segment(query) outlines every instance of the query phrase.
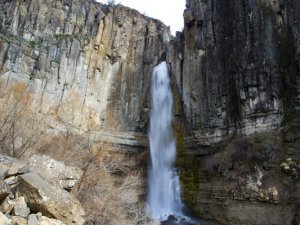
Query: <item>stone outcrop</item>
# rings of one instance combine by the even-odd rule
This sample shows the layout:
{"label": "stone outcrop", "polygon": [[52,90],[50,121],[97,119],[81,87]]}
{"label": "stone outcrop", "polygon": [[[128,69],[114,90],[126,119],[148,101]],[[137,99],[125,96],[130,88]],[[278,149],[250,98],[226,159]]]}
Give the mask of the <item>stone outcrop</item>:
{"label": "stone outcrop", "polygon": [[[64,189],[65,188],[69,190],[74,187],[75,183],[80,179],[82,172],[78,169],[74,167],[66,166],[63,162],[57,161],[45,155],[33,155],[28,162],[0,155],[0,168],[4,171],[4,175],[0,179],[0,191],[1,195],[0,210],[0,222],[14,223],[28,225],[35,225],[40,224],[49,225],[82,225],[85,221],[85,211],[75,196]],[[71,183],[65,182],[69,178]],[[8,217],[2,214],[3,213],[9,216]]]}
{"label": "stone outcrop", "polygon": [[7,197],[9,195],[10,191],[10,187],[0,178],[0,201],[1,201]]}
{"label": "stone outcrop", "polygon": [[78,200],[69,193],[58,186],[45,180],[37,174],[33,173],[28,173],[19,176],[19,183],[17,189],[18,193],[22,196],[25,196],[28,206],[34,211],[38,211],[49,217],[53,217],[62,221],[67,224],[71,224],[82,225],[84,222],[83,216],[85,215],[84,210],[80,204]]}
{"label": "stone outcrop", "polygon": [[183,105],[184,117],[195,138],[195,142],[202,145],[210,145],[227,139],[237,133],[247,135],[258,132],[274,130],[280,126],[283,121],[290,121],[299,122],[300,66],[300,30],[299,26],[300,18],[298,13],[300,6],[298,1],[260,0],[243,1],[187,0],[184,16],[185,25],[182,33],[178,33],[173,45],[169,60],[173,76],[176,81]]}
{"label": "stone outcrop", "polygon": [[142,130],[147,131],[146,127],[148,115],[150,78],[154,66],[165,57],[170,35],[170,29],[159,21],[145,16],[136,11],[120,5],[108,6],[89,0],[63,1],[41,0],[19,1],[1,1],[0,6],[0,69],[1,80],[5,81],[5,86],[9,85],[22,84],[33,99],[32,106],[53,119],[51,126],[63,129],[70,126],[82,129],[133,132]]}
{"label": "stone outcrop", "polygon": [[281,132],[268,132],[245,137],[237,136],[227,145],[216,152],[206,156],[196,157],[192,154],[190,149],[180,149],[178,164],[181,169],[180,174],[182,189],[182,197],[184,201],[189,208],[193,209],[196,214],[207,219],[212,219],[216,220],[222,224],[239,225],[243,224],[250,225],[268,225],[272,224],[281,225],[292,225],[297,224],[300,201],[299,195],[300,187],[299,183],[300,173],[300,155],[297,150],[300,146],[300,141],[288,142],[284,141]]}
{"label": "stone outcrop", "polygon": [[26,165],[26,162],[19,160],[18,160],[14,158],[2,155],[0,155],[0,169],[2,172],[3,173],[2,178],[7,178],[18,175],[20,173],[22,173],[22,167],[23,169]]}
{"label": "stone outcrop", "polygon": [[10,220],[12,219],[7,218],[1,211],[0,213],[0,217],[1,225],[10,225],[12,221]]}
{"label": "stone outcrop", "polygon": [[12,200],[8,203],[13,207],[13,215],[25,218],[27,218],[27,217],[30,213],[30,209],[28,208],[26,203],[24,197],[19,197],[14,200]]}
{"label": "stone outcrop", "polygon": [[[299,159],[300,85],[300,13],[300,4],[298,0],[240,0],[187,0],[184,16],[185,25],[182,33],[177,33],[176,38],[170,38],[170,30],[159,21],[149,18],[121,5],[107,6],[91,0],[58,1],[46,0],[0,1],[0,83],[2,89],[12,87],[15,92],[28,95],[32,109],[49,119],[51,128],[68,132],[72,126],[79,131],[88,130],[92,140],[112,143],[123,147],[130,146],[130,150],[148,146],[146,136],[148,125],[150,79],[153,68],[159,61],[167,59],[173,82],[176,123],[183,124],[178,130],[179,162],[184,199],[196,213],[209,219],[216,219],[225,224],[289,224],[299,222],[299,198],[295,197],[299,192]],[[35,182],[50,185],[46,179],[59,183],[65,188],[70,189],[79,177],[57,171],[49,175],[51,161],[39,165],[33,159],[31,167],[24,162],[0,156],[0,175],[4,176],[6,184],[14,188],[18,186],[18,176],[23,186],[35,193],[37,198],[30,197],[27,201],[29,207],[45,208],[46,204]],[[252,147],[242,145],[230,146],[239,136],[276,130],[281,130],[270,143],[255,138],[251,141]],[[42,211],[52,217],[61,218],[61,214],[54,209]],[[263,180],[256,173],[255,168],[263,170],[265,174]],[[215,148],[218,143],[230,143],[225,148]],[[41,170],[40,175],[29,173],[33,168]],[[8,198],[5,188],[0,187],[3,193],[2,198]],[[268,221],[268,217],[273,211],[277,214]],[[58,187],[54,185],[53,194]],[[23,189],[23,193],[30,194]]]}
{"label": "stone outcrop", "polygon": [[[295,149],[299,149],[300,95],[300,26],[299,2],[295,0],[289,1],[272,0],[229,1],[207,0],[187,0],[184,15],[185,26],[182,33],[177,33],[176,39],[172,40],[168,61],[177,92],[177,102],[182,106],[175,117],[182,121],[186,130],[179,128],[178,137],[179,158],[178,163],[181,168],[181,181],[183,188],[183,199],[197,214],[210,219],[215,219],[224,224],[289,224],[297,224],[297,212],[300,202],[295,196],[298,192],[300,153]],[[255,167],[261,168],[265,175],[263,179],[257,183],[254,182]],[[252,134],[249,146],[242,140],[238,146],[231,146],[236,141]],[[271,133],[281,129],[281,133]],[[272,141],[268,135],[273,135]]]}
{"label": "stone outcrop", "polygon": [[55,182],[65,189],[72,189],[74,186],[78,181],[82,175],[82,171],[79,169],[74,167],[68,166],[66,166],[63,162],[55,160],[46,155],[34,155],[30,158],[29,163],[29,168],[34,171],[38,171],[39,174],[47,180]]}

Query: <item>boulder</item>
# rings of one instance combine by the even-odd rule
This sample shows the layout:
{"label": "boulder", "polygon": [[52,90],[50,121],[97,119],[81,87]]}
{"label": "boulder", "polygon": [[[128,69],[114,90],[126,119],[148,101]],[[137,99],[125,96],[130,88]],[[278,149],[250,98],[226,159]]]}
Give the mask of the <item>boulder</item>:
{"label": "boulder", "polygon": [[85,213],[79,201],[71,194],[60,187],[60,186],[53,182],[49,182],[39,175],[33,172],[25,174],[19,176],[19,182],[17,188],[18,192],[20,196],[24,196],[27,204],[33,212],[40,212],[44,215],[50,217],[55,218],[69,225],[80,225],[84,223],[83,217]]}
{"label": "boulder", "polygon": [[39,219],[39,221],[38,225],[65,225],[62,221],[55,219],[50,218],[43,216]]}
{"label": "boulder", "polygon": [[21,225],[28,225],[27,220],[22,217],[18,216],[12,216],[12,224],[16,225],[14,224]]}
{"label": "boulder", "polygon": [[12,176],[20,174],[18,173],[23,173],[22,170],[26,165],[26,163],[22,161],[6,156],[2,155],[0,155],[0,169],[2,176],[4,176],[6,178]]}
{"label": "boulder", "polygon": [[28,225],[37,225],[39,221],[38,220],[36,215],[34,214],[30,214],[28,217]]}
{"label": "boulder", "polygon": [[3,214],[2,213],[0,210],[0,225],[10,225],[12,221],[9,219]]}
{"label": "boulder", "polygon": [[0,179],[0,201],[1,201],[7,197],[10,193],[10,188],[4,181]]}
{"label": "boulder", "polygon": [[17,177],[15,176],[11,176],[5,179],[5,183],[9,185],[10,187],[14,187],[17,183]]}
{"label": "boulder", "polygon": [[66,166],[63,162],[55,160],[46,155],[33,155],[30,159],[29,163],[31,170],[36,171],[43,177],[48,180],[56,182],[63,188],[66,189],[71,189],[76,183],[80,178],[82,174],[81,170],[75,167],[70,166]]}
{"label": "boulder", "polygon": [[28,214],[29,216],[30,210],[29,208],[28,208],[26,203],[24,197],[18,197],[17,199],[9,201],[10,202],[14,205],[14,211],[13,211],[15,216],[24,217],[22,218],[27,218]]}

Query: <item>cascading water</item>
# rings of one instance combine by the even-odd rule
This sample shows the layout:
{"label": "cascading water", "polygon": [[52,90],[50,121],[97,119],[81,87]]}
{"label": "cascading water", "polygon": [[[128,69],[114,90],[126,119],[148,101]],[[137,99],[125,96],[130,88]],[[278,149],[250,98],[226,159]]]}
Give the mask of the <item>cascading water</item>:
{"label": "cascading water", "polygon": [[152,165],[150,170],[148,203],[153,217],[164,221],[170,215],[181,216],[182,212],[182,204],[180,196],[180,188],[179,179],[173,166],[176,156],[176,144],[172,132],[173,100],[167,66],[166,62],[163,62],[155,67],[154,70],[152,80],[152,106],[150,118],[150,134],[149,132],[150,143],[151,159]]}

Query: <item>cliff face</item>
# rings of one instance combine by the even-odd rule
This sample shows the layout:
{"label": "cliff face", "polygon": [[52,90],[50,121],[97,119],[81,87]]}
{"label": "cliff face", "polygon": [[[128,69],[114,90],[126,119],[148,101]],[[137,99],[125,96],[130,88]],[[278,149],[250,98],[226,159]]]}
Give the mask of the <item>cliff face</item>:
{"label": "cliff face", "polygon": [[177,85],[182,103],[184,117],[197,145],[210,145],[227,139],[236,133],[248,134],[271,130],[280,126],[283,121],[299,121],[299,72],[300,65],[299,28],[299,16],[296,12],[300,7],[297,1],[242,1],[238,2],[212,1],[187,1],[187,7],[184,13],[185,27],[183,33],[179,33],[169,46],[170,30],[159,21],[145,17],[136,11],[119,5],[111,7],[90,1],[50,1],[35,0],[31,1],[1,1],[0,29],[1,33],[0,54],[1,79],[6,86],[23,82],[34,98],[34,104],[43,114],[51,115],[59,121],[71,124],[78,128],[94,130],[125,132],[146,131],[149,106],[149,88],[152,69],[168,53],[171,72]]}
{"label": "cliff face", "polygon": [[[183,197],[188,206],[204,217],[217,220],[225,224],[276,224],[281,225],[299,221],[299,211],[300,143],[300,13],[300,4],[298,0],[188,0],[184,14],[185,26],[183,31],[170,41],[170,29],[159,21],[143,16],[138,12],[120,5],[106,6],[91,0],[57,1],[50,0],[0,1],[0,91],[11,88],[20,95],[30,95],[30,107],[38,113],[51,119],[50,127],[68,131],[69,127],[95,132],[95,139],[117,144],[141,146],[145,141],[150,103],[150,87],[152,70],[157,63],[167,58],[173,82],[175,102],[175,123]],[[48,154],[51,149],[59,155],[66,145],[53,141],[41,149]],[[97,157],[97,150],[90,150],[84,158],[79,155],[76,159],[87,166],[92,152]],[[203,146],[212,146],[223,141],[228,141],[229,145],[209,151]],[[135,162],[145,162],[145,155],[142,160],[135,156]],[[96,178],[93,188],[101,185]],[[90,135],[86,144],[91,149]],[[268,216],[275,212],[275,216],[270,221]],[[94,162],[93,167],[97,168],[101,164]],[[140,163],[134,170],[142,169]],[[126,161],[123,157],[116,164]],[[80,145],[74,145],[77,152]],[[70,139],[67,131],[66,140]],[[19,138],[13,134],[12,139]],[[74,135],[76,141],[81,139]]]}
{"label": "cliff face", "polygon": [[20,83],[25,85],[27,90],[33,97],[32,107],[37,109],[43,114],[52,116],[55,120],[81,129],[113,131],[145,131],[145,125],[148,117],[149,99],[149,88],[152,69],[165,55],[165,46],[169,41],[170,29],[157,20],[151,19],[142,15],[137,11],[118,5],[113,7],[102,5],[93,1],[67,1],[38,0],[24,1],[19,0],[15,1],[0,1],[0,63],[2,84],[6,87]]}
{"label": "cliff face", "polygon": [[231,136],[235,133],[248,134],[271,130],[280,126],[283,121],[299,121],[300,65],[300,26],[300,16],[297,12],[300,8],[299,1],[260,0],[240,1],[217,1],[213,0],[203,1],[188,0],[184,14],[185,27],[182,34],[178,34],[170,60],[172,71],[177,83],[182,99],[185,117],[189,127],[193,132],[197,143],[207,145],[219,142]]}
{"label": "cliff face", "polygon": [[[182,107],[181,115],[188,130],[178,140],[178,162],[182,187],[182,196],[187,205],[195,211],[197,215],[217,220],[223,224],[255,224],[264,225],[275,224],[282,225],[299,224],[299,193],[300,155],[298,150],[300,145],[299,123],[300,113],[300,13],[300,3],[296,0],[288,1],[272,0],[243,0],[239,1],[217,0],[187,0],[184,16],[185,26],[182,33],[178,33],[170,48],[169,61],[172,75],[177,87]],[[184,145],[182,139],[189,141]],[[216,148],[220,142],[224,144]]]}

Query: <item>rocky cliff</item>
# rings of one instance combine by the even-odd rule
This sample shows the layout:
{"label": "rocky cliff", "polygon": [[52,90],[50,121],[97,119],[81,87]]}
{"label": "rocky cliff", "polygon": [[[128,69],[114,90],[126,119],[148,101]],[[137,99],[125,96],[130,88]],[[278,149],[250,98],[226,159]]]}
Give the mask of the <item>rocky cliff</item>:
{"label": "rocky cliff", "polygon": [[263,0],[237,1],[217,1],[213,0],[203,1],[188,0],[184,14],[185,26],[183,32],[178,34],[174,42],[170,60],[173,75],[176,79],[184,109],[184,113],[188,126],[192,130],[198,144],[208,145],[222,141],[232,136],[236,133],[248,135],[256,132],[269,131],[279,127],[285,121],[299,121],[300,67],[300,26],[300,16],[298,12],[300,6],[298,1]]}
{"label": "rocky cliff", "polygon": [[185,25],[183,33],[178,33],[176,38],[170,41],[170,30],[160,21],[143,16],[136,11],[119,5],[112,7],[89,1],[3,1],[0,6],[2,13],[0,19],[1,42],[0,46],[1,78],[6,86],[22,82],[34,97],[33,105],[42,113],[53,116],[57,121],[70,124],[83,129],[125,132],[147,131],[147,125],[149,105],[149,88],[151,72],[154,66],[168,54],[171,73],[177,86],[185,120],[195,142],[201,145],[211,145],[227,139],[238,133],[247,135],[257,132],[273,130],[281,125],[285,121],[299,121],[299,29],[299,16],[296,12],[299,7],[298,2],[272,1],[246,1],[234,2],[194,1],[187,1],[184,15]]}
{"label": "rocky cliff", "polygon": [[299,127],[300,83],[300,16],[299,12],[300,6],[299,1],[243,0],[239,1],[199,0],[187,0],[184,15],[185,26],[182,33],[177,33],[176,39],[171,42],[169,60],[171,72],[182,107],[176,116],[185,123],[179,123],[178,142],[179,154],[178,164],[181,169],[181,182],[183,189],[183,198],[189,207],[195,210],[197,215],[217,220],[223,224],[266,224],[299,224],[299,192],[300,156],[299,151],[300,141]]}
{"label": "rocky cliff", "polygon": [[[141,198],[145,199],[145,190],[142,183],[143,174],[135,173],[145,167],[146,155],[122,152],[122,157],[116,153],[120,146],[147,147],[146,135],[148,127],[150,80],[153,67],[162,60],[167,59],[173,83],[175,106],[175,121],[181,181],[185,203],[198,215],[210,219],[215,219],[224,224],[286,225],[299,224],[300,131],[300,13],[300,3],[296,0],[187,0],[184,16],[184,30],[171,38],[169,28],[159,21],[145,16],[121,5],[107,6],[91,0],[58,1],[48,0],[22,0],[10,1],[0,0],[0,123],[0,146],[3,151],[11,148],[13,156],[29,156],[35,151],[61,158],[72,164],[79,164],[85,175],[76,191],[88,215],[86,222],[108,224],[137,219],[141,213],[139,202]],[[36,126],[43,117],[48,119],[46,130],[53,131],[42,137],[45,131],[31,132],[38,130]],[[35,113],[20,126],[16,126],[21,120],[26,107]],[[131,184],[136,185],[133,193],[129,191]],[[109,207],[103,203],[103,199],[109,200]],[[77,135],[86,130],[85,136]],[[19,145],[19,154],[14,154]],[[114,145],[103,145],[103,141]]]}
{"label": "rocky cliff", "polygon": [[2,84],[7,87],[22,82],[33,98],[32,107],[37,108],[39,112],[45,115],[51,115],[56,121],[71,125],[81,129],[131,132],[144,131],[148,116],[150,79],[153,67],[166,55],[166,45],[169,41],[170,33],[169,28],[159,21],[145,16],[136,11],[120,5],[112,6],[103,5],[94,1],[67,1],[38,0],[26,1],[16,0],[18,1],[0,1],[0,14],[0,63]]}

